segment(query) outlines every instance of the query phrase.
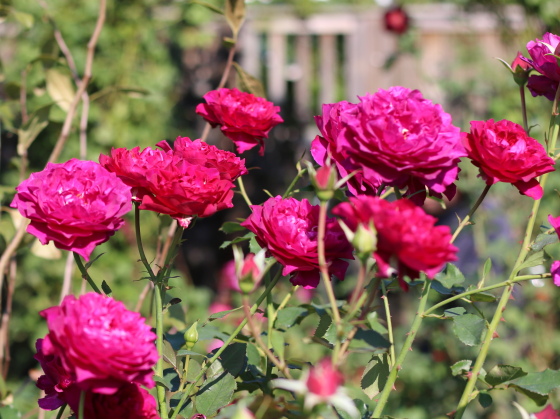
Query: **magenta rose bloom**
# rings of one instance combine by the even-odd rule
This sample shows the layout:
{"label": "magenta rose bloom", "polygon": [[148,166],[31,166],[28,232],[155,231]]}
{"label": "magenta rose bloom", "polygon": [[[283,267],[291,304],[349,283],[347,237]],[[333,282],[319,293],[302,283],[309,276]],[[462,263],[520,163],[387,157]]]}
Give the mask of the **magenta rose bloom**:
{"label": "magenta rose bloom", "polygon": [[268,138],[269,131],[284,120],[278,114],[280,108],[267,100],[249,93],[242,92],[235,88],[233,89],[222,88],[207,93],[204,97],[206,103],[199,104],[195,111],[214,127],[219,125],[224,135],[233,141],[239,154],[260,144],[259,154],[263,156],[264,150],[263,138]]}
{"label": "magenta rose bloom", "polygon": [[150,185],[147,179],[149,173],[163,169],[172,162],[172,157],[170,152],[165,152],[159,149],[152,149],[148,147],[141,151],[138,146],[130,150],[123,148],[112,148],[110,156],[106,156],[102,154],[99,157],[99,163],[108,170],[114,173],[126,184],[132,188],[133,196],[134,200],[141,201],[143,196],[150,193],[148,189]]}
{"label": "magenta rose bloom", "polygon": [[[251,205],[252,213],[241,225],[253,232],[259,245],[267,248],[267,254],[275,257],[280,264],[284,265],[282,275],[292,275],[290,280],[293,285],[300,285],[306,288],[316,288],[319,283],[320,276],[319,271],[317,242],[319,215],[319,206],[313,206],[305,199],[299,201],[294,198],[284,199],[279,196],[269,199],[262,205]],[[348,242],[342,230],[334,218],[327,218],[325,241],[325,255],[330,274],[334,274],[340,281],[344,279],[348,263],[341,259],[353,259],[351,246]]]}
{"label": "magenta rose bloom", "polygon": [[[139,192],[137,196],[141,200],[140,209],[153,211],[163,214],[167,214],[177,220],[182,227],[188,227],[193,217],[207,217],[220,210],[232,207],[234,181],[240,176],[247,173],[244,161],[231,153],[197,140],[193,141],[186,137],[177,137],[173,150],[165,140],[157,144],[162,150],[146,149],[139,154],[138,148],[131,150],[122,149],[112,150],[111,157],[100,155],[100,160],[105,167],[115,173]],[[140,162],[141,157],[147,162]]]}
{"label": "magenta rose bloom", "polygon": [[123,303],[96,293],[88,293],[77,298],[68,295],[60,305],[44,310],[40,313],[46,320],[49,331],[41,343],[41,357],[58,357],[62,366],[80,389],[102,394],[114,394],[125,384],[133,382],[150,387],[154,385],[152,368],[159,358],[154,342],[156,337],[139,313],[127,310]]}
{"label": "magenta rose bloom", "polygon": [[545,33],[542,40],[538,39],[528,42],[526,47],[532,59],[523,58],[541,75],[530,75],[527,86],[533,96],[543,96],[553,101],[560,81],[560,66],[555,56],[560,56],[560,36],[549,33]]}
{"label": "magenta rose bloom", "polygon": [[471,132],[464,135],[463,140],[469,156],[475,166],[479,167],[481,176],[489,186],[497,182],[511,183],[523,194],[535,199],[542,198],[543,191],[536,177],[554,171],[554,160],[548,156],[543,146],[536,140],[528,136],[521,126],[508,120],[495,121],[491,119],[487,121],[471,121]]}
{"label": "magenta rose bloom", "polygon": [[[407,188],[407,195],[413,195],[415,202],[422,203],[426,195],[426,187],[431,194],[438,196],[444,194],[450,198],[455,194],[455,181],[459,172],[458,163],[461,157],[467,156],[461,141],[459,128],[452,125],[451,116],[443,111],[442,107],[423,98],[420,92],[416,90],[412,91],[403,87],[392,87],[388,90],[379,90],[376,94],[359,97],[360,102],[355,109],[347,105],[340,105],[339,109],[328,107],[323,108],[330,114],[324,114],[322,119],[318,119],[318,123],[323,126],[322,131],[325,141],[315,139],[313,155],[319,157],[318,163],[322,164],[318,148],[322,145],[328,144],[323,154],[329,155],[336,163],[337,169],[344,167],[346,172],[357,169],[361,172],[359,176],[348,184],[350,193],[354,195],[362,193],[373,194],[381,187],[392,186],[402,189]],[[332,120],[330,129],[325,124],[325,120]],[[326,137],[324,131],[329,131]]]}
{"label": "magenta rose bloom", "polygon": [[115,174],[111,173],[95,162],[72,159],[65,163],[59,164],[49,163],[43,171],[32,174],[16,188],[17,192],[10,206],[18,209],[23,216],[31,221],[26,231],[37,237],[43,245],[52,240],[57,248],[72,251],[81,255],[87,260],[96,246],[107,241],[124,223],[122,216],[131,210],[131,190]]}
{"label": "magenta rose bloom", "polygon": [[402,288],[407,291],[408,286],[404,279],[405,274],[412,279],[418,279],[421,271],[425,273],[428,278],[432,279],[443,268],[446,263],[457,260],[456,254],[458,249],[451,244],[451,235],[449,226],[436,226],[436,218],[425,213],[423,209],[417,206],[408,199],[400,199],[393,202],[389,202],[376,197],[362,195],[355,197],[351,197],[349,202],[342,203],[333,208],[333,213],[339,216],[351,230],[356,231],[360,225],[367,229],[372,222],[377,233],[377,248],[373,254],[378,266],[378,275],[385,277],[390,277],[392,273],[396,273]]}
{"label": "magenta rose bloom", "polygon": [[[88,392],[86,394],[84,405],[84,419],[106,419],[110,418],[129,419],[161,419],[157,412],[157,407],[155,398],[137,384],[133,383],[126,383],[115,393],[110,395]],[[75,397],[71,398],[69,404],[71,408],[75,413],[79,411],[80,390],[75,391]]]}

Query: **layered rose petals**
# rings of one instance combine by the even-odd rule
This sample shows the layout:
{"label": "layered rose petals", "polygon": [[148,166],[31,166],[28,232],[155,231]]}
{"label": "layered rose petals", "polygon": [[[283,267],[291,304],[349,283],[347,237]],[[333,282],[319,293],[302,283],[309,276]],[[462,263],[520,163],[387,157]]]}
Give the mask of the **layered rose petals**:
{"label": "layered rose petals", "polygon": [[[127,310],[123,303],[95,293],[88,293],[77,298],[68,295],[60,305],[42,311],[41,315],[46,319],[49,332],[38,346],[42,365],[52,365],[53,359],[58,358],[63,369],[71,380],[82,390],[103,394],[114,394],[125,384],[133,382],[150,387],[154,385],[152,368],[157,361],[158,355],[154,342],[156,337],[139,313]],[[59,378],[45,370],[48,376],[54,377],[53,382],[57,388],[64,387],[59,383],[66,378],[63,374],[59,374]]]}
{"label": "layered rose petals", "polygon": [[397,273],[402,289],[409,288],[404,280],[405,275],[413,279],[419,278],[420,272],[424,272],[428,278],[432,279],[447,263],[456,260],[457,248],[451,244],[451,235],[449,226],[435,226],[436,218],[426,214],[422,208],[418,207],[408,199],[400,199],[393,202],[389,202],[376,197],[363,196],[351,197],[350,201],[339,204],[333,209],[333,213],[341,218],[351,230],[356,231],[359,225],[369,226],[372,222],[377,233],[377,247],[373,255],[378,265],[378,275],[389,278],[393,273]]}
{"label": "layered rose petals", "polygon": [[37,237],[43,245],[52,240],[57,248],[72,251],[81,255],[87,260],[96,246],[107,241],[124,223],[122,216],[131,210],[131,190],[115,174],[111,173],[95,162],[72,159],[62,164],[49,163],[43,171],[34,173],[16,188],[17,192],[11,204],[12,208],[17,208],[24,217],[31,220],[27,232]]}
{"label": "layered rose petals", "polygon": [[239,154],[258,145],[260,146],[259,154],[263,155],[264,151],[263,138],[268,138],[269,131],[284,120],[278,114],[280,108],[263,98],[234,89],[221,88],[217,90],[211,91],[204,95],[205,102],[197,105],[196,112],[213,126],[219,126],[226,137],[232,140],[236,146]]}
{"label": "layered rose petals", "polygon": [[[133,188],[143,192],[138,195],[141,200],[140,209],[153,211],[173,217],[184,227],[188,226],[192,217],[207,217],[220,210],[232,207],[234,181],[240,176],[247,173],[243,160],[236,157],[233,153],[222,150],[198,140],[193,141],[186,137],[177,137],[173,150],[165,140],[157,144],[161,150],[146,149],[140,153],[137,149],[130,150],[122,149],[112,150],[111,157],[100,155],[100,160],[106,168],[113,171]],[[142,163],[137,157],[152,161]]]}
{"label": "layered rose petals", "polygon": [[312,146],[312,153],[318,164],[323,164],[327,155],[334,160],[341,177],[357,169],[358,175],[348,183],[350,194],[375,194],[380,187],[393,186],[407,191],[417,203],[423,203],[427,192],[437,196],[444,194],[451,198],[455,192],[454,183],[459,172],[458,163],[466,153],[462,144],[459,128],[452,125],[451,116],[443,111],[442,107],[423,98],[419,91],[398,86],[359,98],[361,102],[355,106],[342,102],[336,105],[324,105],[323,116],[316,120],[324,136],[316,138]]}
{"label": "layered rose petals", "polygon": [[[253,212],[241,225],[255,233],[257,242],[268,249],[268,254],[276,258],[278,262],[284,266],[282,275],[292,275],[290,281],[295,285],[300,285],[306,288],[316,288],[319,282],[319,271],[317,242],[319,215],[319,206],[312,206],[305,198],[301,201],[294,198],[284,199],[279,196],[268,199],[263,205],[253,205],[251,208]],[[343,281],[348,264],[344,259],[353,259],[352,249],[343,232],[334,218],[326,218],[325,255],[330,273]]]}
{"label": "layered rose petals", "polygon": [[528,42],[526,47],[532,59],[523,59],[528,63],[541,75],[530,75],[527,86],[533,96],[544,96],[550,100],[554,100],[560,80],[560,66],[556,57],[560,55],[560,36],[550,33],[545,33],[542,40],[538,39]]}
{"label": "layered rose petals", "polygon": [[489,186],[497,182],[511,183],[523,194],[535,199],[540,199],[544,193],[536,177],[554,171],[554,160],[548,156],[543,146],[536,140],[528,136],[520,125],[507,120],[495,122],[491,119],[487,121],[471,121],[471,128],[470,133],[464,135],[464,142],[469,157],[475,166],[479,167],[481,176]]}

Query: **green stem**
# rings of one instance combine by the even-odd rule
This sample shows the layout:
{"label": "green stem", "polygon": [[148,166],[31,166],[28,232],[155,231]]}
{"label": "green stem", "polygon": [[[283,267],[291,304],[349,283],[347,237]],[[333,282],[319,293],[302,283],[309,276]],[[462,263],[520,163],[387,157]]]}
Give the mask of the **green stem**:
{"label": "green stem", "polygon": [[60,407],[56,417],[56,419],[61,419],[64,411],[67,406],[67,404],[65,404]]}
{"label": "green stem", "polygon": [[391,315],[390,310],[387,291],[385,285],[382,280],[381,285],[383,295],[383,299],[387,322],[388,335],[390,346],[390,364],[391,368],[394,364],[396,359],[393,332]]}
{"label": "green stem", "polygon": [[156,281],[156,276],[153,271],[150,264],[147,259],[144,251],[142,242],[140,224],[140,214],[139,205],[136,201],[134,204],[135,208],[135,229],[137,245],[140,257],[141,260],[148,272],[151,280],[155,283]]}
{"label": "green stem", "polygon": [[372,416],[376,418],[380,417],[387,402],[391,391],[396,380],[399,371],[409,351],[411,350],[412,344],[422,322],[423,318],[422,314],[425,308],[428,298],[431,284],[429,280],[426,280],[423,290],[418,310],[412,324],[411,328],[394,364],[391,370],[380,396]]}
{"label": "green stem", "polygon": [[461,222],[455,231],[450,242],[453,243],[459,234],[465,226],[469,224],[471,218],[481,204],[485,198],[489,190],[492,185],[486,185],[483,191],[473,206],[470,211]]}
{"label": "green stem", "polygon": [[[238,335],[247,323],[247,319],[245,318],[224,343],[222,347],[217,350],[217,351],[206,363],[184,392],[172,415],[171,415],[170,419],[174,419],[177,417],[185,402],[190,395],[194,387],[203,376],[212,363],[220,356],[227,347]],[[281,270],[278,272],[262,294],[251,308],[250,313],[252,316],[256,312],[259,306],[265,299],[280,279],[281,275]]]}
{"label": "green stem", "polygon": [[326,229],[327,209],[328,201],[321,201],[318,224],[318,235],[317,239],[318,253],[318,260],[321,276],[323,280],[331,307],[333,314],[333,319],[336,329],[336,338],[332,362],[336,365],[340,351],[342,327],[341,319],[335,296],[334,291],[329,273],[325,255],[325,237]]}
{"label": "green stem", "polygon": [[448,304],[454,301],[467,297],[467,296],[500,288],[508,286],[518,282],[529,280],[546,278],[550,278],[552,276],[549,274],[537,274],[533,275],[525,275],[516,277],[511,280],[507,280],[493,285],[475,289],[458,294],[438,303],[431,307],[422,314],[426,317],[431,313],[439,308]]}
{"label": "green stem", "polygon": [[524,85],[520,86],[519,86],[521,105],[523,124],[524,129],[527,134],[529,133],[529,130],[527,118],[526,101],[525,94]]}
{"label": "green stem", "polygon": [[305,169],[300,170],[294,178],[283,195],[282,198],[284,199],[290,196],[290,195],[298,180],[306,173],[307,173],[307,168],[303,168]]}
{"label": "green stem", "polygon": [[85,419],[84,413],[85,399],[86,393],[83,389],[80,394],[79,404],[78,413],[78,419]]}
{"label": "green stem", "polygon": [[237,179],[240,190],[240,192],[245,201],[249,207],[253,205],[251,201],[246,192],[242,178],[242,176],[241,176]]}
{"label": "green stem", "polygon": [[95,292],[99,294],[103,294],[99,288],[97,286],[88,273],[86,269],[81,260],[80,256],[75,252],[73,252],[74,258],[77,265],[82,275],[82,278],[86,280]]}
{"label": "green stem", "polygon": [[[158,361],[156,365],[155,374],[163,379],[163,312],[162,289],[162,284],[158,283],[154,283],[154,290],[155,313],[156,323],[156,345],[159,356]],[[156,382],[157,397],[160,416],[163,418],[167,416],[166,388],[162,383]]]}

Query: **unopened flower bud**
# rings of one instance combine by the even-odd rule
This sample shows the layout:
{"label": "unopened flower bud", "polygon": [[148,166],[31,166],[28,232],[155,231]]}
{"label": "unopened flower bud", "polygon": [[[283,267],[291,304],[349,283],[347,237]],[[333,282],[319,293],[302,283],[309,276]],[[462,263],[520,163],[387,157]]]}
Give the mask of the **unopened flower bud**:
{"label": "unopened flower bud", "polygon": [[324,202],[332,199],[337,188],[336,184],[338,180],[336,170],[329,164],[331,163],[327,161],[324,166],[321,167],[316,170],[310,162],[307,162],[308,169],[310,176],[311,182],[314,187],[319,200]]}
{"label": "unopened flower bud", "polygon": [[234,250],[234,254],[236,269],[236,273],[240,289],[245,295],[253,292],[260,282],[264,273],[265,265],[265,250],[263,249],[256,254],[250,253],[245,257],[243,257],[243,253],[237,246]]}
{"label": "unopened flower bud", "polygon": [[185,341],[184,348],[187,350],[191,350],[198,341],[199,337],[197,327],[198,327],[198,323],[196,320],[196,322],[192,324],[190,328],[185,332],[184,337]]}
{"label": "unopened flower bud", "polygon": [[523,56],[519,51],[516,57],[512,63],[511,66],[512,71],[514,80],[519,86],[523,86],[527,83],[532,67],[528,62],[524,61]]}
{"label": "unopened flower bud", "polygon": [[339,223],[345,233],[348,240],[352,245],[356,251],[356,254],[361,261],[364,262],[370,257],[377,247],[377,233],[375,227],[371,221],[367,227],[363,223],[359,223],[355,232],[350,229],[346,224],[341,221]]}

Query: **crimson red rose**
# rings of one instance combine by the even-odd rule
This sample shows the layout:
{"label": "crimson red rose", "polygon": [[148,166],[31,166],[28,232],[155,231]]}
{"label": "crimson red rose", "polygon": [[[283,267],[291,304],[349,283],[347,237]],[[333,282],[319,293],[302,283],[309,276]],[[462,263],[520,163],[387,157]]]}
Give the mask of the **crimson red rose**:
{"label": "crimson red rose", "polygon": [[457,248],[451,244],[451,235],[449,226],[435,226],[436,218],[426,214],[422,208],[418,207],[408,199],[400,199],[392,203],[376,197],[360,195],[333,208],[333,214],[340,216],[349,228],[355,232],[361,224],[365,229],[373,222],[377,235],[377,247],[373,255],[378,265],[378,275],[390,278],[392,271],[397,273],[401,287],[406,290],[408,286],[404,280],[405,274],[412,279],[418,278],[421,271],[425,273],[428,278],[432,279],[443,267],[448,262],[456,260]]}
{"label": "crimson red rose", "polygon": [[[290,280],[293,285],[300,285],[306,288],[316,288],[319,283],[319,272],[317,240],[319,216],[319,206],[313,206],[305,199],[299,201],[294,198],[284,199],[278,196],[269,199],[262,205],[256,205],[250,206],[253,212],[241,225],[255,233],[257,242],[263,247],[268,249],[268,254],[276,258],[278,262],[284,266],[283,275],[292,275]],[[325,254],[330,273],[336,275],[341,281],[343,279],[349,263],[341,259],[353,259],[351,246],[348,242],[342,230],[334,218],[328,218],[326,223]]]}
{"label": "crimson red rose", "polygon": [[268,138],[269,131],[284,120],[278,114],[280,108],[267,100],[249,93],[242,92],[237,89],[222,88],[207,93],[204,97],[206,104],[202,103],[197,106],[196,112],[200,115],[214,127],[219,125],[224,135],[232,140],[237,148],[239,154],[260,144],[259,154],[263,156],[264,150],[263,138]]}
{"label": "crimson red rose", "polygon": [[399,6],[396,6],[386,11],[384,17],[385,27],[388,31],[393,32],[400,35],[404,34],[408,30],[409,24],[409,19],[408,15],[403,8]]}
{"label": "crimson red rose", "polygon": [[[247,173],[243,160],[231,153],[197,140],[193,141],[186,137],[177,137],[173,150],[165,140],[157,144],[162,150],[146,149],[139,153],[137,148],[130,150],[122,149],[112,150],[111,157],[101,155],[100,160],[105,167],[114,172],[132,187],[140,191],[136,196],[141,200],[140,209],[153,211],[169,215],[177,220],[181,226],[188,227],[193,216],[207,217],[220,210],[232,207],[234,181],[240,176]],[[142,163],[140,159],[148,160]]]}
{"label": "crimson red rose", "polygon": [[521,194],[526,195],[534,199],[540,199],[544,193],[536,177],[554,171],[554,160],[548,156],[543,146],[536,140],[528,136],[521,126],[506,119],[496,122],[492,119],[487,121],[471,121],[471,132],[463,135],[463,143],[473,164],[480,168],[480,176],[490,185],[499,182],[511,183],[517,188]]}
{"label": "crimson red rose", "polygon": [[[160,417],[157,412],[156,402],[153,396],[137,384],[133,383],[128,383],[121,387],[115,394],[109,395],[87,392],[85,397],[84,406],[84,419],[108,419],[112,418],[125,419],[159,419]],[[74,389],[76,394],[69,399],[69,404],[74,413],[78,412],[79,407],[80,393],[79,389]]]}

